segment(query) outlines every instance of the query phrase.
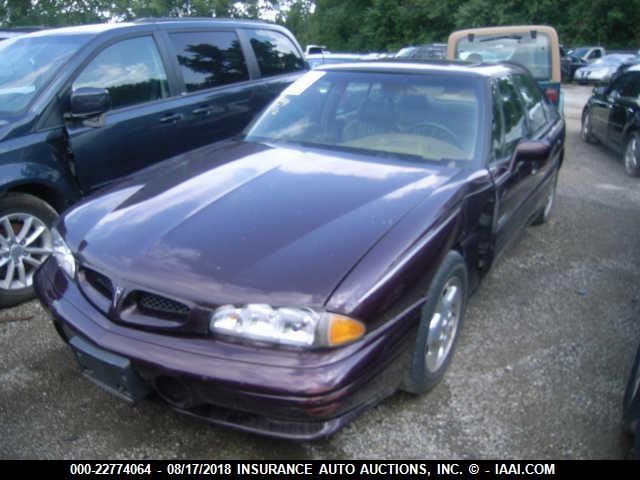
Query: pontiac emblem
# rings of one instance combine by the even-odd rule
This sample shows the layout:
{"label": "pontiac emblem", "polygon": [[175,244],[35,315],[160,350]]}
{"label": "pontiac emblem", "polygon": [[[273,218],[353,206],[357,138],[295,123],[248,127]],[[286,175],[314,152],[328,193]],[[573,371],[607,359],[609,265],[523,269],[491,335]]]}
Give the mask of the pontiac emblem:
{"label": "pontiac emblem", "polygon": [[112,305],[113,310],[116,310],[120,300],[124,291],[124,289],[120,286],[116,286],[114,292],[113,298]]}

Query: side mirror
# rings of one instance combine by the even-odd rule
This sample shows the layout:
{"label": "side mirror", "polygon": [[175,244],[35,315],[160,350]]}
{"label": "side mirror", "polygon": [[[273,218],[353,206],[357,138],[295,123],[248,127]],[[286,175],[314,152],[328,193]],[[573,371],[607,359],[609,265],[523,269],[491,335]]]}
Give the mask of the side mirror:
{"label": "side mirror", "polygon": [[547,141],[533,140],[523,140],[517,145],[515,153],[515,159],[516,163],[522,161],[543,161],[547,159],[551,152],[551,146]]}
{"label": "side mirror", "polygon": [[75,90],[71,93],[70,100],[70,105],[71,115],[75,118],[87,118],[99,115],[109,110],[111,103],[110,94],[106,89],[89,87],[83,87]]}

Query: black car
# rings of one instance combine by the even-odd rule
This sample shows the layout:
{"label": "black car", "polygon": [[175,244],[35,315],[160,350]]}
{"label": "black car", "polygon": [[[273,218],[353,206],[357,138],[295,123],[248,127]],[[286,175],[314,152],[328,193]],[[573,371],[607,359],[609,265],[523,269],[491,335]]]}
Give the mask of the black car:
{"label": "black car", "polygon": [[616,78],[608,86],[594,88],[592,95],[583,109],[582,118],[581,135],[584,141],[591,143],[601,142],[608,147],[622,154],[625,170],[631,176],[640,176],[640,106],[638,102],[640,95],[640,65],[633,65]]}
{"label": "black car", "polygon": [[567,54],[561,57],[561,73],[563,82],[571,82],[573,79],[575,71],[583,66],[587,65],[587,61],[583,59],[570,54]]}
{"label": "black car", "polygon": [[629,378],[624,397],[623,408],[623,426],[626,431],[635,437],[634,449],[636,459],[640,460],[640,348],[639,346],[632,368]]}
{"label": "black car", "polygon": [[9,306],[31,297],[33,273],[55,247],[50,227],[59,212],[85,195],[110,182],[156,162],[206,144],[238,134],[271,100],[308,68],[299,45],[289,31],[279,26],[262,22],[210,19],[151,19],[132,23],[92,25],[46,30],[0,42],[0,306]]}

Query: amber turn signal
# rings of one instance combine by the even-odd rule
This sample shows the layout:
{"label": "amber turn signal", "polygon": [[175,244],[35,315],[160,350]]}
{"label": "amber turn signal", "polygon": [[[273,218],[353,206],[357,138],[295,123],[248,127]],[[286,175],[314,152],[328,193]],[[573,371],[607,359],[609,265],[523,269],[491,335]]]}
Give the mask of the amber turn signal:
{"label": "amber turn signal", "polygon": [[336,346],[354,341],[362,337],[366,330],[365,325],[356,320],[340,315],[332,314],[330,320],[328,336],[329,345]]}

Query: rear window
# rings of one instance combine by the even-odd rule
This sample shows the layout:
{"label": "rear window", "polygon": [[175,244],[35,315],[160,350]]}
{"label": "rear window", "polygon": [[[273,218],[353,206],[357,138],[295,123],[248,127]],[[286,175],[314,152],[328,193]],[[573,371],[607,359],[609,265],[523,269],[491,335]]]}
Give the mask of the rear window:
{"label": "rear window", "polygon": [[169,35],[175,50],[184,81],[186,91],[191,92],[242,81],[248,80],[248,72],[237,35],[233,32],[182,32]]}
{"label": "rear window", "polygon": [[306,69],[305,63],[303,58],[289,38],[277,31],[265,30],[248,30],[251,45],[256,56],[262,76],[270,76],[304,70]]}
{"label": "rear window", "polygon": [[455,57],[462,60],[477,62],[492,62],[509,61],[520,64],[530,70],[536,80],[549,80],[552,76],[551,41],[547,34],[538,31],[528,32],[503,34],[471,35],[460,38],[455,49]]}

